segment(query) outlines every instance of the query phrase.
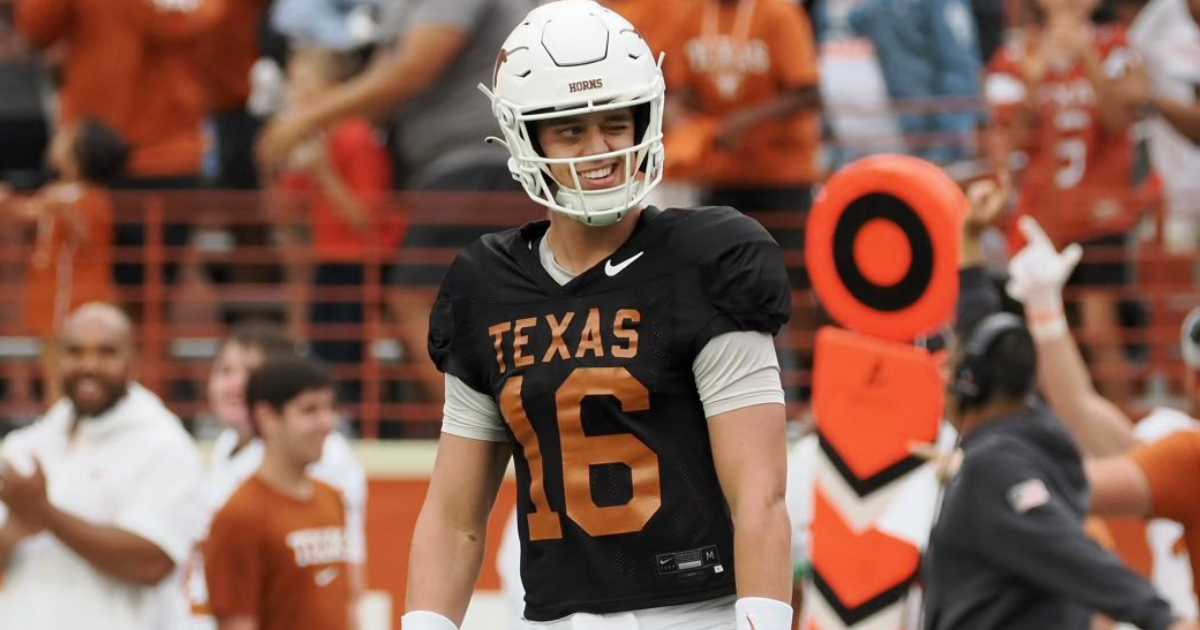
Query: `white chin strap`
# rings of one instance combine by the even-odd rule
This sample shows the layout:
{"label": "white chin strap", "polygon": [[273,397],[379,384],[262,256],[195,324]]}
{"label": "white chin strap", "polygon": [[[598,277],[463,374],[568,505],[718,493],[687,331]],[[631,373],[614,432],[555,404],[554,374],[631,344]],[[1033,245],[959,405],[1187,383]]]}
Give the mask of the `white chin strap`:
{"label": "white chin strap", "polygon": [[631,207],[627,205],[619,210],[612,210],[626,204],[626,186],[624,184],[610,189],[582,192],[560,186],[555,195],[555,199],[560,205],[580,213],[560,213],[570,218],[590,226],[601,227],[616,224]]}

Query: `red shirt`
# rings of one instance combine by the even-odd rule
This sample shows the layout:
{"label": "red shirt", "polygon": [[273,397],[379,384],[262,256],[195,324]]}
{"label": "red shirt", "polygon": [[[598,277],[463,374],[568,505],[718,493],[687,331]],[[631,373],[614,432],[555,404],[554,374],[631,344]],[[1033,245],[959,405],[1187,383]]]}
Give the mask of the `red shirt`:
{"label": "red shirt", "polygon": [[380,253],[390,255],[399,239],[398,213],[385,213],[391,184],[392,170],[390,158],[374,129],[366,120],[356,118],[347,120],[330,129],[325,139],[327,151],[334,170],[360,202],[367,216],[368,229],[358,232],[343,215],[315,179],[306,173],[296,172],[286,174],[279,183],[284,190],[309,194],[313,241],[316,259],[322,262],[362,263],[366,260],[370,239],[375,238]]}
{"label": "red shirt", "polygon": [[[1035,109],[1031,132],[1031,146],[1027,147],[1029,161],[1022,178],[1018,214],[1032,214],[1059,245],[1123,232],[1133,224],[1136,208],[1132,202],[1133,176],[1133,148],[1128,127],[1115,131],[1106,130],[1101,123],[1096,94],[1081,62],[1067,67],[1050,67],[1032,96]],[[999,51],[989,65],[987,92],[998,121],[1003,125],[1011,122],[1020,105],[1028,96],[1023,61],[1030,42],[1013,42]],[[1124,30],[1119,27],[1101,27],[1094,30],[1094,43],[1106,75],[1115,79],[1127,70],[1130,56]]]}

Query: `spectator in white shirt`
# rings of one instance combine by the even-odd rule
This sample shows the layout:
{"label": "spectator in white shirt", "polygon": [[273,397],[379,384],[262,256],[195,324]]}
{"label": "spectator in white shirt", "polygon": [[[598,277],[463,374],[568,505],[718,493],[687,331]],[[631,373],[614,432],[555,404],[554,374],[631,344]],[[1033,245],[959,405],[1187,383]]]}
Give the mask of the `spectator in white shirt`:
{"label": "spectator in white shirt", "polygon": [[1164,240],[1169,249],[1177,253],[1196,252],[1200,246],[1200,164],[1200,62],[1200,0],[1151,0],[1141,11],[1129,31],[1129,40],[1143,60],[1147,76],[1133,77],[1120,86],[1128,98],[1154,113],[1148,124],[1151,165],[1163,180],[1167,205]]}
{"label": "spectator in white shirt", "polygon": [[[134,382],[135,355],[132,324],[115,306],[92,302],[78,308],[64,324],[61,359],[66,398],[56,403],[41,420],[8,436],[0,453],[0,565],[5,571],[0,596],[0,628],[31,629],[102,628],[106,630],[160,630],[160,608],[167,586],[178,586],[177,571],[197,541],[202,527],[201,463],[196,447],[178,420],[154,394]],[[182,590],[175,590],[175,602],[180,610],[186,604]]]}

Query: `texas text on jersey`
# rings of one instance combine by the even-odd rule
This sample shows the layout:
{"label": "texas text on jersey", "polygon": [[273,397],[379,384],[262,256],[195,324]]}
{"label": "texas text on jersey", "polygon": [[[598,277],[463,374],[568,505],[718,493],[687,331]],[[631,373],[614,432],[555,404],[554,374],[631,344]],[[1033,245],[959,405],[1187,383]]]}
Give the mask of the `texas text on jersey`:
{"label": "texas text on jersey", "polygon": [[695,602],[735,593],[732,524],[714,466],[707,425],[693,375],[692,362],[710,338],[733,330],[777,332],[790,315],[790,293],[779,247],[758,223],[729,208],[644,210],[632,235],[608,260],[561,286],[543,268],[537,248],[550,223],[542,221],[484,237],[461,254],[446,277],[431,319],[430,353],[438,367],[498,402],[515,455],[526,618],[535,621],[553,620],[576,612],[605,613]]}

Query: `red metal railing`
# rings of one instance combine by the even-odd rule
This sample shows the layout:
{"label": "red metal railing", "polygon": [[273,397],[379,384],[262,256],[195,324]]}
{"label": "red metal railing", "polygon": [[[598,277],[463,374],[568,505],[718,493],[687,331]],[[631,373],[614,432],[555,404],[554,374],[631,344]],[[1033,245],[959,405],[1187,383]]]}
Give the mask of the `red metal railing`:
{"label": "red metal railing", "polygon": [[[141,348],[140,379],[163,396],[180,415],[194,421],[205,417],[204,391],[209,355],[232,319],[273,318],[305,341],[342,340],[364,344],[363,361],[334,367],[339,379],[361,381],[361,398],[350,409],[364,437],[426,437],[436,435],[442,404],[416,391],[424,373],[422,341],[413,339],[411,322],[396,320],[395,299],[410,295],[431,304],[437,287],[390,285],[385,274],[399,259],[396,252],[374,241],[364,255],[365,272],[363,286],[337,287],[313,285],[302,271],[317,260],[310,242],[279,243],[270,236],[287,225],[319,231],[308,223],[305,199],[255,192],[167,191],[144,193],[114,193],[115,222],[143,224],[146,238],[143,245],[116,249],[113,260],[143,266],[144,283],[119,287],[119,301],[138,319]],[[1139,360],[1098,361],[1091,366],[1098,382],[1123,395],[1121,402],[1133,408],[1146,395],[1148,378],[1171,394],[1180,393],[1182,372],[1178,349],[1178,326],[1185,312],[1200,301],[1195,279],[1196,253],[1170,254],[1162,246],[1162,219],[1147,205],[1145,235],[1133,248],[1093,252],[1090,256],[1129,262],[1137,271],[1133,284],[1104,290],[1111,298],[1139,302],[1149,318],[1138,325],[1123,325],[1115,331],[1122,344],[1141,347]],[[26,298],[21,273],[31,251],[17,225],[0,222],[0,372],[0,419],[28,419],[42,407],[32,383],[38,371],[36,346],[20,315]],[[545,213],[521,194],[407,193],[390,197],[381,223],[403,215],[411,229],[439,226],[504,227],[542,217]],[[314,324],[308,318],[309,305],[316,301],[349,301],[364,304],[362,324]],[[430,246],[403,251],[404,264],[448,265],[458,251],[451,247]],[[794,292],[794,312],[804,322],[825,322],[810,291]],[[760,217],[769,229],[801,229],[806,217],[800,212]],[[796,391],[803,391],[810,379],[803,362],[786,367],[784,381]],[[188,246],[168,246],[165,236],[171,224],[190,224],[192,241]],[[802,327],[784,341],[802,356],[812,352],[812,335]],[[1079,331],[1083,343],[1113,343],[1111,332],[1098,337]],[[803,252],[784,251],[789,267],[803,266]],[[230,243],[231,235],[258,231],[258,236],[244,243]],[[805,413],[804,399],[790,401],[793,416]],[[208,276],[218,271],[220,283]],[[1080,294],[1069,291],[1069,302]]]}

